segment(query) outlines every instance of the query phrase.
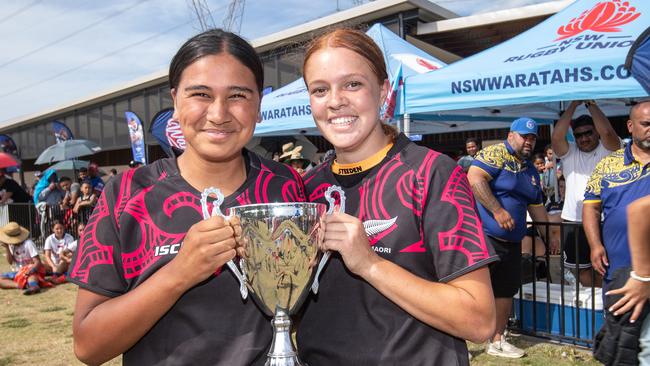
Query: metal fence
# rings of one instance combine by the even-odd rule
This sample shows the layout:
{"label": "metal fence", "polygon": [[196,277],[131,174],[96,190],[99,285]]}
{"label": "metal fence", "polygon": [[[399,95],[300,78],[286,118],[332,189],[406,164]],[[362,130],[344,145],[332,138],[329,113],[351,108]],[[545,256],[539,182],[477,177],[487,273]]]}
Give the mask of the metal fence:
{"label": "metal fence", "polygon": [[62,222],[67,233],[78,239],[77,230],[79,224],[87,222],[93,208],[81,208],[78,213],[74,213],[72,209],[63,209],[58,206],[51,206],[43,204],[39,205],[35,205],[32,203],[12,203],[4,205],[0,205],[0,226],[5,226],[8,222],[13,221],[30,230],[31,238],[35,243],[38,250],[42,252],[44,248],[45,239],[52,234],[52,224],[54,220],[58,220]]}
{"label": "metal fence", "polygon": [[[546,238],[559,235],[560,245],[560,255],[551,255],[547,245],[544,251],[544,255],[538,258],[534,255],[538,242],[533,240],[533,260],[524,263],[522,270],[524,280],[519,292],[515,297],[511,327],[524,334],[556,340],[561,342],[584,346],[592,346],[594,337],[603,323],[603,306],[602,289],[593,285],[587,286],[580,285],[580,268],[567,268],[562,254],[568,244],[565,239],[567,230],[581,229],[582,223],[561,222],[563,223],[536,222],[532,223],[533,231],[537,230],[546,234]],[[575,258],[580,258],[580,235],[572,235]],[[596,272],[591,268],[581,270],[590,272],[591,284],[596,283]],[[566,279],[566,274],[573,274],[574,283]],[[546,264],[544,269],[539,270],[539,262]]]}

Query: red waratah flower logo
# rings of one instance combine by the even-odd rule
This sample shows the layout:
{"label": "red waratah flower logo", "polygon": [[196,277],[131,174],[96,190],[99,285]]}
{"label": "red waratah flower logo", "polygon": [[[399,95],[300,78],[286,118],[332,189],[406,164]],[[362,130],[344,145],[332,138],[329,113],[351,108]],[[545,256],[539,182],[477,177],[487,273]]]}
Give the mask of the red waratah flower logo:
{"label": "red waratah flower logo", "polygon": [[567,25],[559,27],[557,32],[560,37],[555,40],[556,41],[572,37],[585,31],[589,30],[597,32],[621,32],[620,26],[631,22],[639,17],[641,13],[636,12],[636,8],[630,6],[628,1],[614,0],[598,2],[592,9],[584,11],[579,17],[572,19]]}

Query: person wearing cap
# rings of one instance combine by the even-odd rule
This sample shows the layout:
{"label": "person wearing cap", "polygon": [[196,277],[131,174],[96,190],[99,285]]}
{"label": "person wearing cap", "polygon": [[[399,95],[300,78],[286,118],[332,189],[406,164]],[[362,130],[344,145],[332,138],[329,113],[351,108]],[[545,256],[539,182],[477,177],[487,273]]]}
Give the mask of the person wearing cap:
{"label": "person wearing cap", "polygon": [[6,259],[8,263],[14,267],[15,271],[0,274],[0,288],[5,289],[23,289],[23,294],[28,295],[34,294],[40,292],[41,287],[50,287],[51,285],[44,279],[45,271],[34,242],[29,238],[30,234],[28,230],[24,228],[17,223],[12,221],[0,229],[0,242],[4,246]]}
{"label": "person wearing cap", "polygon": [[[548,218],[544,207],[539,174],[530,160],[536,143],[538,128],[534,119],[523,117],[513,121],[506,141],[485,148],[478,152],[468,171],[468,178],[474,194],[478,201],[478,210],[487,237],[494,247],[501,261],[490,265],[490,273],[495,300],[497,315],[496,332],[487,345],[487,353],[491,355],[510,358],[519,358],[525,355],[524,351],[509,343],[504,336],[507,321],[511,312],[512,298],[519,289],[521,282],[521,242],[526,233],[526,211],[535,222],[545,222]],[[558,245],[551,243],[551,247]]]}
{"label": "person wearing cap", "polygon": [[[590,115],[583,115],[571,121],[581,101],[573,101],[569,105],[556,124],[552,136],[552,149],[562,163],[566,184],[565,202],[562,211],[561,217],[564,222],[581,224],[584,194],[589,178],[598,162],[611,153],[621,147],[621,142],[608,119],[593,101],[584,102],[585,106]],[[592,275],[589,245],[582,225],[569,225],[564,228],[563,234],[564,250],[563,255],[565,268],[574,269],[578,267],[580,284],[587,286],[592,286]],[[569,127],[572,127],[575,142],[569,142],[566,137]],[[602,279],[597,275],[594,285],[600,286]],[[576,258],[576,244],[578,248],[578,255]]]}

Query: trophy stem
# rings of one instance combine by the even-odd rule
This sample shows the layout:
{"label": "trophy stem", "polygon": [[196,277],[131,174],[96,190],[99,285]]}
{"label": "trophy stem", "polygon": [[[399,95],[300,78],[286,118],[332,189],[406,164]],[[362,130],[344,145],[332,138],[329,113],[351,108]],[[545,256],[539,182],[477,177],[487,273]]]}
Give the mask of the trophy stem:
{"label": "trophy stem", "polygon": [[291,321],[289,316],[284,310],[277,306],[275,313],[275,315],[271,323],[274,329],[274,333],[270,351],[267,355],[265,366],[308,366],[299,360],[297,353],[292,341],[290,332],[291,328]]}

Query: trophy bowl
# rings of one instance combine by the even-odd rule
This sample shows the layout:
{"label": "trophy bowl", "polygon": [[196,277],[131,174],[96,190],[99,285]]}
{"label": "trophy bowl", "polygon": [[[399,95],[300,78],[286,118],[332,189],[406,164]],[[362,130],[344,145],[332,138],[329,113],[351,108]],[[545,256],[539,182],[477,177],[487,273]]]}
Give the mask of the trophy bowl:
{"label": "trophy bowl", "polygon": [[287,203],[258,204],[230,207],[230,216],[238,216],[241,222],[242,236],[245,240],[245,257],[240,259],[239,266],[249,292],[256,303],[267,315],[274,317],[272,323],[275,330],[271,347],[265,365],[271,366],[280,365],[305,365],[300,362],[290,337],[291,325],[290,316],[298,310],[308,295],[315,277],[320,255],[319,246],[323,237],[322,220],[327,210],[326,204],[317,203],[304,203],[293,202]]}

